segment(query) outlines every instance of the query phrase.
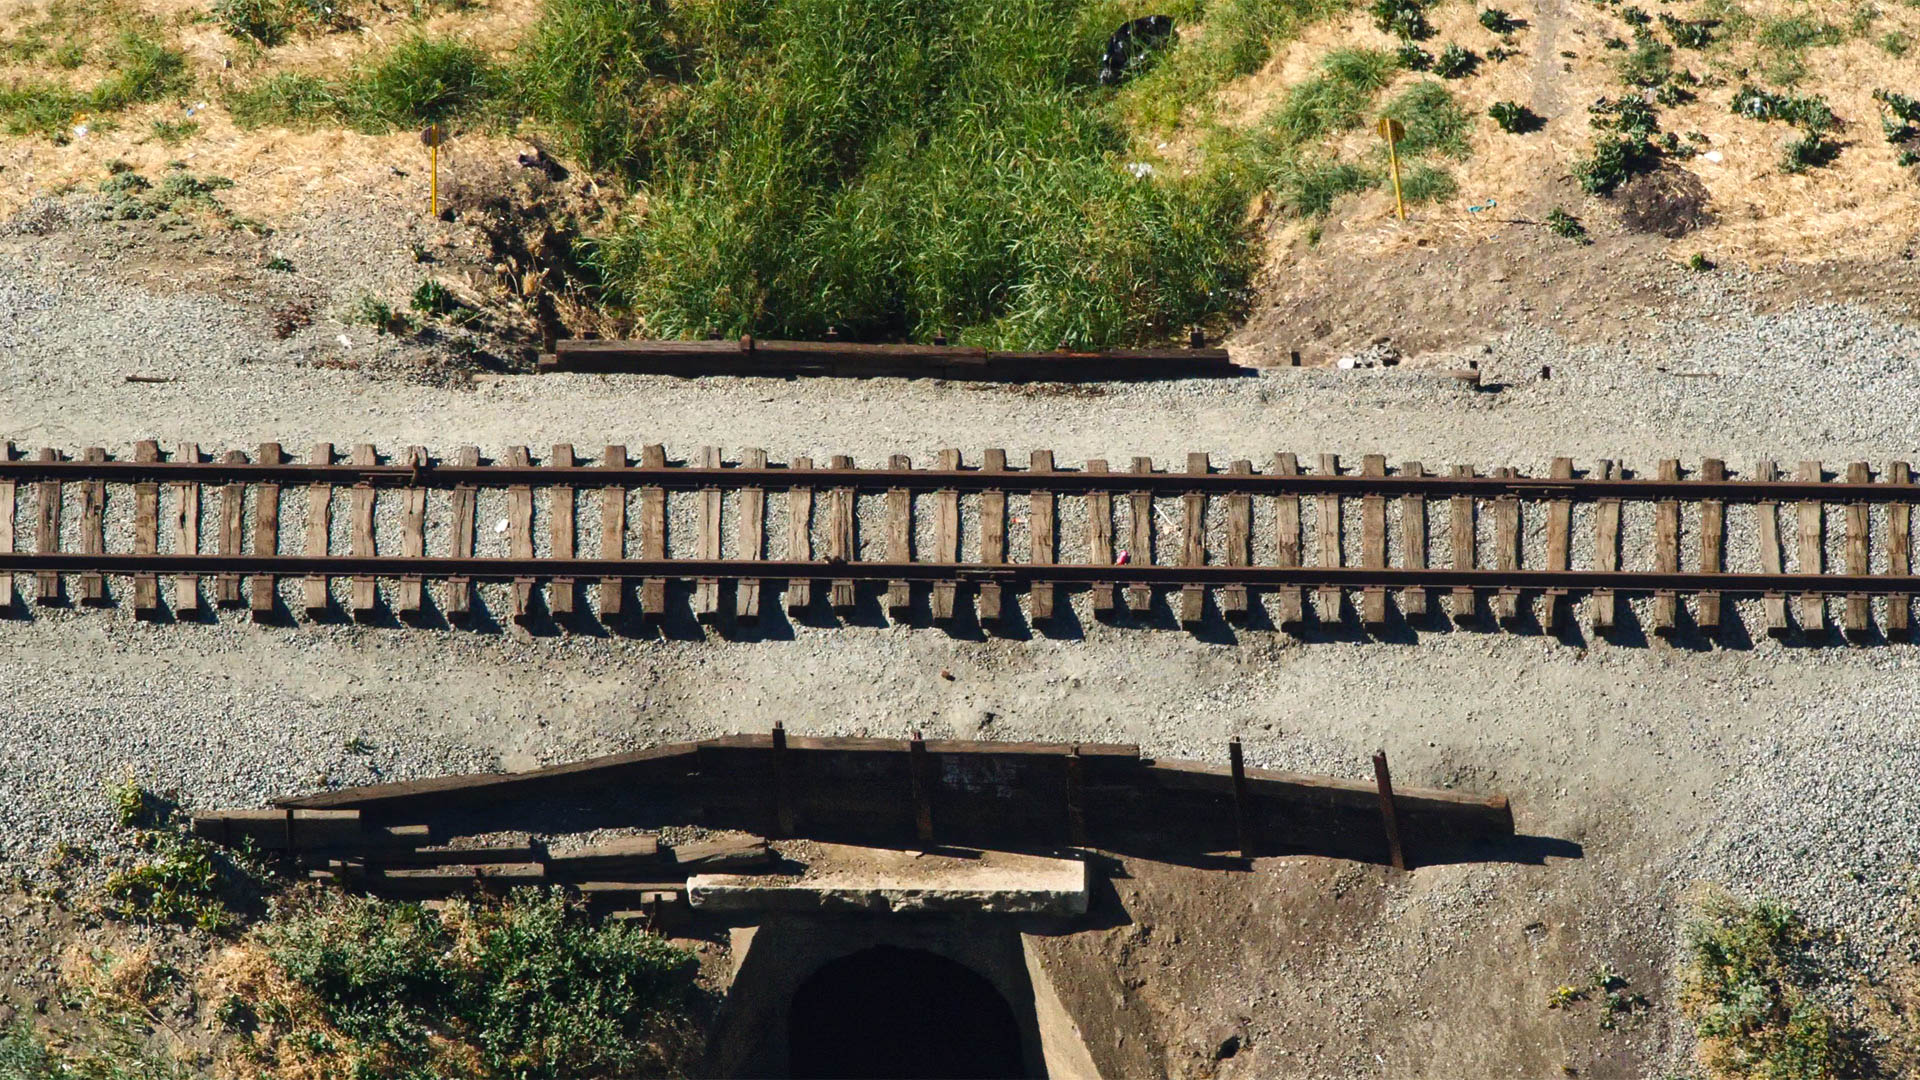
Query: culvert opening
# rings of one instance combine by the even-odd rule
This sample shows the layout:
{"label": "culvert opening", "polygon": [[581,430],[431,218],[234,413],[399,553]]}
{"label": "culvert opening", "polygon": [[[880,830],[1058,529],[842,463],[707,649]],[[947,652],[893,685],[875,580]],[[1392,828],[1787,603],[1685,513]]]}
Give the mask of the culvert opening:
{"label": "culvert opening", "polygon": [[1020,1032],[1012,1007],[985,977],[950,959],[922,950],[877,946],[828,962],[806,980],[794,994],[789,1021],[789,1056],[791,1075],[796,1078],[894,1078],[901,1080],[948,1078],[1025,1078]]}

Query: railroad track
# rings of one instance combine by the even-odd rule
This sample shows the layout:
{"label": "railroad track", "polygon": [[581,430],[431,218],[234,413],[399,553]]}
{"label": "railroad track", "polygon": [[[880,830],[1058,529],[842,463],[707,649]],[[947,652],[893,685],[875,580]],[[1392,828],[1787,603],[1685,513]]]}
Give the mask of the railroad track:
{"label": "railroad track", "polygon": [[[1724,629],[1727,597],[1757,597],[1769,633],[1826,633],[1833,600],[1839,628],[1854,638],[1907,636],[1913,595],[1911,514],[1920,494],[1905,463],[1852,463],[1833,481],[1818,462],[1801,461],[1790,480],[1767,460],[1737,476],[1715,459],[1686,474],[1670,459],[1646,477],[1605,460],[1582,472],[1558,457],[1544,477],[1456,464],[1440,472],[1367,454],[1356,469],[1327,454],[1307,466],[1291,453],[1218,467],[1202,453],[1164,470],[1146,458],[1060,469],[1049,451],[1034,451],[1023,469],[994,449],[969,462],[947,449],[926,469],[897,454],[883,467],[855,468],[847,457],[774,463],[759,449],[728,462],[711,446],[686,461],[669,461],[663,447],[608,447],[592,462],[559,445],[537,463],[523,446],[485,463],[474,446],[437,460],[418,447],[384,458],[369,444],[342,455],[323,443],[295,462],[275,443],[209,460],[192,444],[164,453],[150,440],[118,460],[99,448],[22,456],[0,443],[0,605],[115,604],[107,579],[127,580],[136,617],[203,617],[213,607],[244,609],[263,622],[291,616],[470,620],[500,604],[514,620],[661,618],[688,610],[703,621],[756,620],[778,596],[795,615],[825,605],[847,616],[876,594],[890,619],[913,621],[920,596],[933,623],[1066,617],[1069,593],[1084,593],[1095,617],[1151,614],[1162,597],[1182,624],[1269,619],[1285,628],[1350,618],[1375,631],[1397,617],[1560,628],[1584,602],[1586,622],[1603,634],[1637,617],[1656,633]],[[1650,597],[1643,617],[1622,610],[1625,597]]]}

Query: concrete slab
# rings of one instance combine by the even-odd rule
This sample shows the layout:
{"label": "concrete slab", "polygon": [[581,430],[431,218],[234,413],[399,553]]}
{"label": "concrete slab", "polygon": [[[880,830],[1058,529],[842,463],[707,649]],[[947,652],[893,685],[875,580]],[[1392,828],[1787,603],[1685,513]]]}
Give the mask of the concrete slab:
{"label": "concrete slab", "polygon": [[1082,858],[949,848],[920,852],[803,842],[781,845],[782,860],[801,869],[787,874],[712,874],[692,876],[687,883],[692,907],[709,911],[866,912],[873,913],[969,913],[1074,916],[1085,914],[1088,904],[1088,867]]}

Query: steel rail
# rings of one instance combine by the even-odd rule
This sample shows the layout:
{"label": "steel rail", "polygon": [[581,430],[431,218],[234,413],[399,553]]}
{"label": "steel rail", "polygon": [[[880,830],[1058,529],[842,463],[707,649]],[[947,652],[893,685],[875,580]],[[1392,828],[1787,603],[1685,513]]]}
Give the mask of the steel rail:
{"label": "steel rail", "polygon": [[556,559],[548,558],[254,555],[96,554],[64,553],[0,553],[0,572],[209,575],[217,573],[293,577],[463,578],[484,581],[543,579],[737,579],[819,581],[842,580],[1077,585],[1140,584],[1149,586],[1407,588],[1588,592],[1599,591],[1634,594],[1703,592],[1742,595],[1920,595],[1920,576],[1889,575],[1725,573],[1567,570],[1413,569],[1408,568],[1142,565],[924,563],[920,562],[660,559]]}
{"label": "steel rail", "polygon": [[1384,496],[1417,495],[1533,499],[1658,501],[1795,502],[1920,504],[1920,484],[1785,481],[1487,477],[1387,475],[1151,472],[1147,473],[961,469],[819,468],[800,472],[777,464],[765,468],[678,466],[519,466],[288,464],[160,461],[19,461],[0,462],[0,481],[231,483],[335,484],[399,488],[506,487],[657,487],[672,490],[805,487],[886,490],[1078,494],[1102,492],[1148,492],[1158,495],[1208,494]]}

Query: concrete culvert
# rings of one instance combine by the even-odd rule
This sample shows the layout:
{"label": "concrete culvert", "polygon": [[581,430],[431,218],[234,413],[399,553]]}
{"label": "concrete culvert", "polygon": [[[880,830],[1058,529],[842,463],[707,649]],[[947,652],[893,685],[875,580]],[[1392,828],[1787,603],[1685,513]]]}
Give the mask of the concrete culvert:
{"label": "concrete culvert", "polygon": [[838,959],[819,968],[794,994],[789,1021],[790,1075],[800,1078],[1025,1078],[1020,1032],[1012,1007],[987,979],[953,960],[921,950],[879,945]]}

